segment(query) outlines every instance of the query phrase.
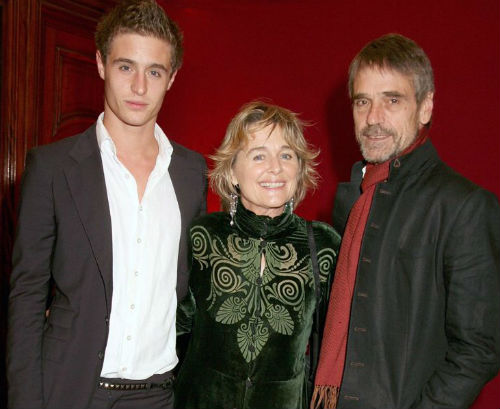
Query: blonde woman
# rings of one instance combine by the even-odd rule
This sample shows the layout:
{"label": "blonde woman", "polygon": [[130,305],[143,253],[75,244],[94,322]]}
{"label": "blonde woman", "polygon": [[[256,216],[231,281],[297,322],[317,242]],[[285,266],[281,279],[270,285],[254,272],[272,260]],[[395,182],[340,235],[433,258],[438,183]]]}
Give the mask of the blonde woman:
{"label": "blonde woman", "polygon": [[[304,197],[308,188],[316,185],[315,159],[318,154],[310,148],[304,138],[301,124],[295,114],[281,107],[258,101],[245,105],[229,125],[224,141],[214,156],[214,168],[210,174],[212,187],[220,196],[227,212],[212,213],[196,220],[190,231],[192,258],[189,295],[180,305],[178,312],[178,333],[192,332],[186,358],[181,367],[176,388],[176,408],[205,408],[294,409],[308,406],[305,385],[309,378],[309,358],[306,354],[316,311],[322,311],[333,274],[340,237],[328,224],[313,222],[309,238],[307,222],[292,212],[294,208]],[[316,280],[311,261],[311,254],[317,257]],[[310,239],[316,248],[311,252]]]}

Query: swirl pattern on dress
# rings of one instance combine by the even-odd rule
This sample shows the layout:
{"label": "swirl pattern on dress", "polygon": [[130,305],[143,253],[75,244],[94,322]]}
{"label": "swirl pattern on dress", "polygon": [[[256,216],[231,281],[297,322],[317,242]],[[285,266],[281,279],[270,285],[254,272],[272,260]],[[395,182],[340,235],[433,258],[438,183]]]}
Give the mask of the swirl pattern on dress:
{"label": "swirl pattern on dress", "polygon": [[[236,341],[243,358],[249,363],[259,355],[272,333],[284,336],[292,335],[297,323],[303,321],[306,305],[306,288],[314,288],[314,282],[309,254],[299,259],[295,248],[292,243],[283,244],[251,238],[243,238],[233,233],[224,242],[220,237],[213,235],[203,226],[194,226],[191,231],[193,257],[200,264],[200,270],[208,270],[210,274],[210,289],[207,299],[211,313],[215,321],[224,325],[237,325]],[[330,249],[322,249],[318,254],[321,282],[325,281],[335,262],[335,252]],[[261,276],[261,261],[264,256],[265,265]]]}

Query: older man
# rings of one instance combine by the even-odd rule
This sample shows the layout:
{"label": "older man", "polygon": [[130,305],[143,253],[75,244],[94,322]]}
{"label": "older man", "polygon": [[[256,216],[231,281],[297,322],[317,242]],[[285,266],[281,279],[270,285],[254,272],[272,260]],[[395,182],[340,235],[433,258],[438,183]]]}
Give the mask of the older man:
{"label": "older man", "polygon": [[434,84],[432,68],[424,51],[412,40],[396,34],[388,34],[366,45],[350,64],[349,86],[356,136],[365,161],[354,164],[351,182],[339,185],[334,208],[334,228],[344,232],[328,313],[312,406],[322,404],[328,408],[465,408],[472,403],[484,384],[498,372],[500,357],[500,208],[496,197],[458,174],[441,161],[428,135],[433,107]]}

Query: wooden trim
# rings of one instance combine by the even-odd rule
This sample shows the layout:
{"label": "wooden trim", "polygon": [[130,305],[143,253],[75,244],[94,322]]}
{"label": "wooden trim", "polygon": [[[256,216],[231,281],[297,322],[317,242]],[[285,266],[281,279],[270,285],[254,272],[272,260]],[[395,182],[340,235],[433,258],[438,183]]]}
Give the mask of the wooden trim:
{"label": "wooden trim", "polygon": [[24,167],[24,158],[28,147],[34,145],[33,132],[37,119],[37,108],[34,102],[37,89],[38,45],[39,13],[39,5],[37,0],[31,0],[17,1],[6,1],[3,18],[3,31],[2,58],[4,63],[2,73],[2,83],[1,134],[0,151],[2,162],[1,189],[2,215],[0,228],[2,232],[2,255],[10,259],[10,250],[12,243],[12,235],[17,203],[20,176]]}

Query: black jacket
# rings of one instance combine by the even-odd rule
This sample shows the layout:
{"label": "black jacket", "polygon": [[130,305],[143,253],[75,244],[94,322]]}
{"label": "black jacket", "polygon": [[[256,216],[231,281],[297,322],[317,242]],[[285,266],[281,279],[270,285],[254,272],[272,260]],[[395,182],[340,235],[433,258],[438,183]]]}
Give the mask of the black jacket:
{"label": "black jacket", "polygon": [[[83,133],[30,151],[24,174],[17,236],[14,248],[9,304],[8,357],[9,408],[86,408],[92,398],[101,371],[107,338],[112,295],[112,244],[111,221],[101,158],[94,125]],[[173,150],[169,171],[181,212],[181,235],[179,247],[177,297],[182,300],[187,291],[188,274],[187,245],[187,229],[194,217],[206,211],[205,195],[206,191],[205,163],[202,156],[172,142]],[[56,290],[50,299],[49,291],[52,285]],[[47,319],[45,312],[49,302],[50,314]]]}
{"label": "black jacket", "polygon": [[[440,160],[431,142],[427,142],[408,155],[392,161],[388,180],[377,186],[363,238],[352,302],[345,367],[339,399],[338,408],[466,408],[472,403],[484,384],[498,372],[500,361],[500,208],[496,197],[457,174]],[[351,182],[339,185],[334,208],[334,228],[343,233],[350,209],[359,196],[363,162],[354,164]]]}

